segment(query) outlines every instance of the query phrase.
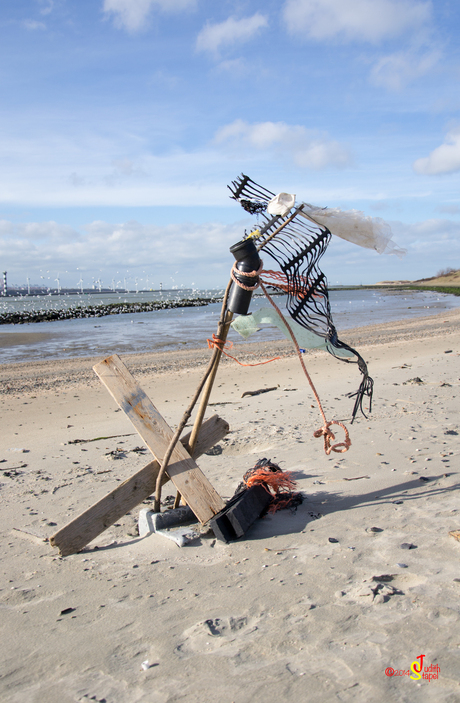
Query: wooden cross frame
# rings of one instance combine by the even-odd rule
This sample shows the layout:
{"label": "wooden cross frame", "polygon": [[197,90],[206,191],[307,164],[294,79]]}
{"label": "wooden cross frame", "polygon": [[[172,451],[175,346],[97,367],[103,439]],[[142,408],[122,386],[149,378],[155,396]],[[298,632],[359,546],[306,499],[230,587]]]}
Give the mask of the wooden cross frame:
{"label": "wooden cross frame", "polygon": [[[50,544],[59,548],[61,556],[66,556],[80,551],[91,541],[154,492],[157,478],[163,458],[173,436],[172,430],[117,355],[113,355],[94,365],[94,370],[133,425],[156,459],[61,529],[50,538]],[[229,429],[228,423],[216,416],[201,424],[199,433],[192,432],[177,443],[169,460],[164,482],[171,479],[186,502],[200,521],[204,524],[225,507],[225,503],[196,464],[195,458],[207,451],[226,435]],[[188,451],[190,439],[192,457]]]}

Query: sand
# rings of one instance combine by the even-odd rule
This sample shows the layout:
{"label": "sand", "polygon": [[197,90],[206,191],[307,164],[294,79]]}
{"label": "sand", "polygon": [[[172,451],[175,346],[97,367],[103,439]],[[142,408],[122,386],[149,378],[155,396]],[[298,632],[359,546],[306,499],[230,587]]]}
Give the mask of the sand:
{"label": "sand", "polygon": [[[265,456],[293,473],[305,500],[295,513],[282,511],[257,521],[242,539],[226,545],[209,534],[181,549],[158,534],[140,539],[136,533],[138,509],[123,518],[78,554],[63,558],[44,540],[151,460],[139,437],[90,368],[99,358],[1,366],[3,392],[0,461],[2,581],[0,595],[2,647],[0,693],[2,702],[62,703],[94,701],[114,703],[317,701],[459,701],[460,641],[460,544],[448,532],[460,529],[458,500],[460,345],[460,310],[432,317],[347,331],[343,339],[359,348],[376,383],[373,413],[350,424],[352,401],[345,396],[359,385],[359,370],[321,352],[305,356],[328,418],[345,422],[353,444],[347,453],[325,456],[321,440],[312,437],[322,422],[297,360],[287,343],[241,346],[233,352],[246,361],[281,354],[281,360],[251,369],[226,359],[219,370],[208,416],[216,412],[230,423],[231,431],[213,452],[197,462],[223,498],[230,498],[245,471]],[[175,426],[209,359],[208,349],[156,355],[123,356],[124,361],[168,422]],[[419,679],[409,666],[424,654],[423,668],[439,666],[437,680]],[[242,398],[244,392],[275,386],[277,390]],[[171,483],[166,485],[162,496],[172,495]]]}

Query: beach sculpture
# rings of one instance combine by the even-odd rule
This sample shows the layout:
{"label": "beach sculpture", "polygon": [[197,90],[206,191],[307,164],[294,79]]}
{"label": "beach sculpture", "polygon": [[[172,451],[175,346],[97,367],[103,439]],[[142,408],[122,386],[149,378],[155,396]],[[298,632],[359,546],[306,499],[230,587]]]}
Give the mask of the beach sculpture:
{"label": "beach sculpture", "polygon": [[[243,175],[230,186],[233,199],[237,200],[247,212],[258,215],[259,223],[241,242],[230,248],[236,259],[232,274],[234,284],[230,292],[228,306],[230,311],[245,315],[248,310],[249,299],[247,294],[260,286],[277,312],[294,341],[296,337],[293,327],[284,319],[267,292],[267,286],[287,294],[286,308],[292,320],[310,333],[310,339],[301,341],[306,346],[318,346],[315,337],[324,339],[324,347],[334,356],[347,362],[356,362],[363,377],[358,390],[353,394],[356,398],[352,414],[352,423],[359,409],[363,410],[363,400],[367,395],[371,409],[373,382],[369,376],[366,363],[357,351],[340,340],[332,320],[326,276],[319,268],[319,262],[331,240],[331,232],[324,222],[330,222],[338,235],[362,245],[382,251],[390,246],[391,234],[383,223],[365,217],[360,213],[316,208],[305,203],[296,206],[295,195],[286,193],[274,194],[253,182],[248,176]],[[270,256],[278,266],[278,271],[264,270],[259,252]],[[244,320],[234,327],[245,335],[246,326]],[[246,295],[240,293],[238,289],[246,291]]]}
{"label": "beach sculpture", "polygon": [[[201,523],[214,523],[216,534],[229,531],[239,537],[259,514],[254,510],[267,502],[256,481],[264,477],[251,475],[252,483],[226,505],[193,460],[212,446],[228,432],[228,424],[216,416],[203,422],[222,353],[227,353],[225,349],[228,331],[235,314],[239,315],[232,325],[244,336],[248,336],[265,322],[278,324],[293,341],[302,367],[316,399],[323,421],[323,426],[314,432],[314,437],[323,437],[325,453],[348,451],[351,444],[347,428],[339,421],[327,419],[303,360],[300,346],[325,349],[338,359],[357,364],[362,376],[358,391],[349,395],[355,398],[352,422],[366,397],[371,408],[373,385],[365,362],[357,351],[339,339],[331,314],[327,281],[318,264],[333,234],[379,252],[405,254],[392,242],[390,228],[380,219],[367,217],[360,212],[316,207],[303,203],[296,205],[295,195],[286,193],[275,194],[260,186],[243,174],[230,185],[231,196],[249,213],[258,215],[257,225],[239,242],[230,248],[235,260],[224,296],[217,331],[208,342],[213,351],[208,366],[175,432],[169,426],[116,354],[96,364],[94,369],[156,459],[57,532],[50,540],[51,546],[57,546],[63,556],[77,552],[126,513],[154,493],[153,512],[161,512],[161,486],[171,478],[177,489],[175,508],[181,501],[189,506]],[[260,286],[273,308],[259,310],[256,315],[248,315],[252,294]],[[257,473],[271,474],[278,490],[282,483],[281,470],[263,459],[264,465],[254,467]],[[286,293],[289,320],[284,316],[272,298],[268,288]],[[183,431],[199,399],[200,403],[190,434],[182,438]],[[265,270],[261,256],[270,255],[279,270]],[[332,426],[340,427],[344,432],[344,440],[336,443]],[[250,505],[249,515],[245,508],[245,503]]]}

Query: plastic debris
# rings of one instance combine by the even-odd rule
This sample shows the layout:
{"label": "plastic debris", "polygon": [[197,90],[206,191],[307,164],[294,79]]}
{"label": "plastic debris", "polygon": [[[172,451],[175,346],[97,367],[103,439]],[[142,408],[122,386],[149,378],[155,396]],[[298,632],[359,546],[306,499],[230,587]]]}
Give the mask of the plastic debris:
{"label": "plastic debris", "polygon": [[[260,330],[260,325],[266,324],[272,326],[276,326],[286,337],[290,339],[286,326],[276,311],[268,307],[264,307],[251,314],[238,316],[231,324],[231,327],[241,335],[244,339],[248,339],[251,335]],[[289,324],[299,345],[305,348],[312,349],[322,349],[331,353],[331,345],[326,339],[306,329],[296,322],[290,319]],[[334,349],[334,355],[346,358],[352,358],[354,353],[344,348]]]}

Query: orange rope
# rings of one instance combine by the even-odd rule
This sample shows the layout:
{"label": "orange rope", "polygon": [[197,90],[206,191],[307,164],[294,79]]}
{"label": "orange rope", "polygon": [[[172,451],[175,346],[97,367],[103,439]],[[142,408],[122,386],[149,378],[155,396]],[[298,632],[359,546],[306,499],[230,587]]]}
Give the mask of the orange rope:
{"label": "orange rope", "polygon": [[[348,431],[345,425],[335,420],[327,421],[317,392],[309,374],[305,366],[298,343],[292,330],[285,318],[267,291],[261,279],[260,285],[269,302],[277,312],[287,329],[296,349],[300,363],[308,381],[320,411],[324,424],[320,429],[314,432],[314,438],[324,436],[324,450],[328,456],[332,451],[338,453],[343,453],[347,451],[351,445]],[[338,425],[344,430],[345,438],[343,442],[332,444],[335,439],[335,436],[331,429],[331,425]]]}
{"label": "orange rope", "polygon": [[[246,290],[251,291],[256,289],[260,286],[271,305],[273,306],[286,327],[296,349],[300,363],[308,381],[320,411],[324,424],[320,429],[314,432],[314,438],[324,437],[324,449],[327,456],[332,452],[343,453],[347,451],[351,445],[348,430],[344,424],[335,420],[327,421],[317,392],[304,363],[298,343],[292,330],[287,321],[276,304],[268,293],[260,276],[263,273],[267,274],[277,281],[273,284],[268,281],[264,281],[268,285],[273,285],[287,292],[299,295],[299,291],[287,285],[287,279],[281,272],[269,271],[263,271],[263,264],[262,260],[258,271],[247,272],[239,271],[236,267],[236,261],[231,269],[231,276],[235,284]],[[213,340],[207,340],[209,346],[217,346],[225,354],[236,361],[243,366],[256,366],[262,364],[243,364],[236,359],[225,352],[222,345],[222,340],[218,340],[213,333]],[[333,425],[338,425],[344,430],[345,438],[343,442],[332,444],[335,439],[335,435],[330,428]],[[236,277],[235,272],[244,277],[259,277],[259,281],[253,286],[246,286],[239,281]],[[260,363],[270,363],[268,361]]]}
{"label": "orange rope", "polygon": [[245,482],[248,488],[258,484],[266,484],[277,494],[281,491],[291,491],[296,488],[296,484],[292,477],[292,473],[290,472],[274,471],[266,467],[259,467],[254,473],[250,475],[246,482]]}
{"label": "orange rope", "polygon": [[267,364],[273,361],[281,359],[279,356],[265,361],[251,364],[247,364],[240,361],[226,352],[225,347],[229,349],[233,348],[233,342],[229,341],[225,342],[221,340],[213,333],[212,340],[208,339],[207,338],[208,346],[211,349],[215,347],[219,349],[223,353],[230,358],[238,363],[239,365],[249,367]]}
{"label": "orange rope", "polygon": [[260,286],[258,281],[252,286],[247,286],[241,282],[236,278],[236,273],[244,277],[250,277],[254,278],[259,276],[262,272],[263,268],[263,262],[260,258],[260,268],[256,271],[248,272],[240,271],[237,267],[237,262],[235,261],[232,267],[231,272],[231,277],[234,282],[240,287],[248,291],[252,291],[256,290]]}
{"label": "orange rope", "polygon": [[[288,294],[294,295],[301,299],[307,296],[307,292],[304,290],[311,287],[311,283],[306,277],[299,277],[297,281],[298,285],[294,285],[288,284],[287,275],[281,272],[269,270],[264,270],[261,272],[264,276],[264,281],[266,285],[270,285],[271,287],[279,289]],[[322,294],[314,293],[312,295],[317,298],[324,297]]]}

